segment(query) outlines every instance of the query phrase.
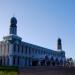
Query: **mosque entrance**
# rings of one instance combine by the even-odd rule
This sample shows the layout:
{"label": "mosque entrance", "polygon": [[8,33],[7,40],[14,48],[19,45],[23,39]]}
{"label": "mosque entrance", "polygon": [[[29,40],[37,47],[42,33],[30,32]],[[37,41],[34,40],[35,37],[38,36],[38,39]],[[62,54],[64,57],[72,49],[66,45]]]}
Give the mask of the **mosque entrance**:
{"label": "mosque entrance", "polygon": [[60,65],[63,66],[63,60],[61,58],[60,63]]}
{"label": "mosque entrance", "polygon": [[52,66],[55,66],[55,62],[53,56],[50,60]]}
{"label": "mosque entrance", "polygon": [[55,61],[56,66],[59,66],[59,61],[57,57]]}
{"label": "mosque entrance", "polygon": [[50,66],[50,61],[47,61],[46,64],[48,66]]}
{"label": "mosque entrance", "polygon": [[41,66],[45,66],[45,60],[41,60],[40,64],[41,62]]}
{"label": "mosque entrance", "polygon": [[32,62],[32,66],[38,66],[38,61],[37,60],[33,60]]}
{"label": "mosque entrance", "polygon": [[55,62],[53,60],[52,65],[53,66],[55,66]]}

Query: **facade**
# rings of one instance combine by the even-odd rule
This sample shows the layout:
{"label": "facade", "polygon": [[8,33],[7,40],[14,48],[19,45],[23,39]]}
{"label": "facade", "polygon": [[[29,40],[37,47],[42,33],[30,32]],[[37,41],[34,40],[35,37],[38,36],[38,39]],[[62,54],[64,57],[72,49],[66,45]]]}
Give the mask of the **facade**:
{"label": "facade", "polygon": [[14,66],[21,67],[36,66],[43,66],[48,65],[46,66],[51,65],[62,65],[63,67],[66,58],[65,57],[65,53],[62,49],[61,39],[59,38],[57,42],[57,51],[45,48],[39,46],[24,42],[23,40],[22,42],[22,38],[17,35],[17,21],[15,17],[12,17],[10,21],[10,27],[9,34],[8,36],[4,36],[3,39],[3,41],[0,41],[0,65],[5,66]]}

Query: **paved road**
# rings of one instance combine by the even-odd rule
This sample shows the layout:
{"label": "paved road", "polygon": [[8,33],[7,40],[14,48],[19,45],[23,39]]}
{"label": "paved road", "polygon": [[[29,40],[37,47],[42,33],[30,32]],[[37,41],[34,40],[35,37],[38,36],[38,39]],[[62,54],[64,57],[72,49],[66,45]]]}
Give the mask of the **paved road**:
{"label": "paved road", "polygon": [[57,67],[30,67],[32,68],[21,69],[19,74],[22,75],[75,75],[75,68],[71,68]]}

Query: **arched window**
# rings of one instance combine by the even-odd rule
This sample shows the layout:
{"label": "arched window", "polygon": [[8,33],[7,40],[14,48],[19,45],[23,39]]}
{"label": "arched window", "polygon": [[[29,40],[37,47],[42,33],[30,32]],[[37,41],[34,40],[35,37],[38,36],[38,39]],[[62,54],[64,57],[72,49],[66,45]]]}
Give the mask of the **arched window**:
{"label": "arched window", "polygon": [[16,44],[12,45],[14,46],[13,49],[14,47],[14,52],[16,52]]}
{"label": "arched window", "polygon": [[60,63],[60,65],[63,65],[63,60],[61,58]]}
{"label": "arched window", "polygon": [[58,65],[59,65],[59,61],[57,57],[55,60],[55,64]]}
{"label": "arched window", "polygon": [[13,55],[13,65],[15,65],[15,57]]}
{"label": "arched window", "polygon": [[29,48],[29,54],[31,54],[31,48]]}
{"label": "arched window", "polygon": [[9,65],[9,58],[7,58],[7,65]]}
{"label": "arched window", "polygon": [[19,65],[19,57],[17,57],[17,65]]}
{"label": "arched window", "polygon": [[45,59],[47,62],[49,59],[49,58],[46,54]]}
{"label": "arched window", "polygon": [[24,50],[24,46],[22,44],[22,54]]}
{"label": "arched window", "polygon": [[50,60],[52,63],[54,60],[54,58],[52,56]]}
{"label": "arched window", "polygon": [[20,48],[18,44],[17,47],[18,45],[18,54],[20,52]]}
{"label": "arched window", "polygon": [[27,55],[27,46],[25,46],[25,52]]}
{"label": "arched window", "polygon": [[52,66],[55,66],[55,62],[53,57],[51,57],[50,61]]}
{"label": "arched window", "polygon": [[2,65],[2,58],[0,58],[0,65]]}

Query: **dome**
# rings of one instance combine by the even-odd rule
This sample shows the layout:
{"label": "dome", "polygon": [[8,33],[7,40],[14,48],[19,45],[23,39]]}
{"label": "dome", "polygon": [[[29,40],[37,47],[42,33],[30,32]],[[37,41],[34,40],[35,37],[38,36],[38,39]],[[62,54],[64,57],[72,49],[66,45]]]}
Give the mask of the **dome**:
{"label": "dome", "polygon": [[58,38],[58,44],[61,44],[61,38]]}
{"label": "dome", "polygon": [[61,41],[61,38],[58,38],[58,41]]}
{"label": "dome", "polygon": [[12,17],[10,21],[11,24],[17,24],[17,19],[14,17]]}

